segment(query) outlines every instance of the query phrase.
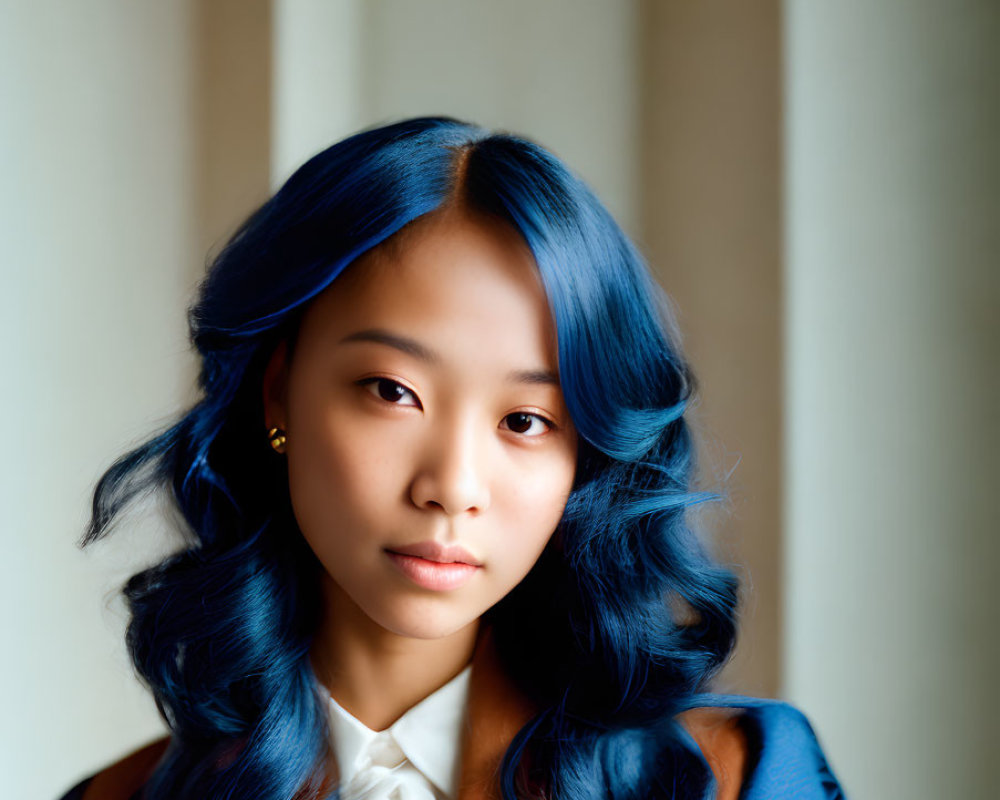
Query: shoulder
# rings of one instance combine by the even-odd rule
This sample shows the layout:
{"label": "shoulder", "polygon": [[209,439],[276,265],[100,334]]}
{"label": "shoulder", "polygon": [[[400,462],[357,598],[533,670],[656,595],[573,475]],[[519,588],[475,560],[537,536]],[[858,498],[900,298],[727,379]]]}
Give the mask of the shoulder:
{"label": "shoulder", "polygon": [[[719,798],[728,797],[722,792],[724,785],[712,760],[740,768],[742,791],[738,796],[747,800],[779,798],[795,798],[799,800],[835,800],[845,796],[830,767],[813,729],[805,715],[795,707],[781,701],[729,696],[705,696],[705,706],[686,712],[680,717],[701,749],[720,786]],[[742,761],[736,761],[735,745],[726,741],[734,735],[728,732],[733,728],[737,729],[742,748]],[[693,725],[685,719],[690,716],[694,721]]]}
{"label": "shoulder", "polygon": [[740,723],[741,712],[735,708],[702,707],[688,710],[677,717],[694,740],[715,777],[718,800],[737,800],[745,779],[749,753],[747,737]]}
{"label": "shoulder", "polygon": [[100,771],[88,781],[80,794],[71,793],[66,797],[84,800],[127,800],[146,783],[165,752],[169,743],[169,737],[164,737],[145,746]]}

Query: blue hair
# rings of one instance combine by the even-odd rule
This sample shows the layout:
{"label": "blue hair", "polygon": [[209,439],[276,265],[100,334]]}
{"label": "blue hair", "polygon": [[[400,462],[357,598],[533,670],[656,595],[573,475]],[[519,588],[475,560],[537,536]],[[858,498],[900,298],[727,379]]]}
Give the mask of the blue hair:
{"label": "blue hair", "polygon": [[511,742],[500,778],[506,800],[536,785],[558,798],[703,797],[714,785],[702,759],[676,720],[728,657],[735,636],[736,579],[709,559],[687,522],[687,509],[706,497],[690,489],[694,450],[684,416],[694,381],[678,349],[661,293],[632,245],[590,190],[551,154],[530,141],[444,118],[418,118],[359,133],[311,158],[243,225],[214,261],[190,316],[191,337],[201,356],[201,400],[174,425],[114,464],[97,485],[86,544],[104,535],[126,505],[149,486],[168,486],[186,524],[187,547],[130,579],[124,589],[132,615],[126,639],[134,662],[172,731],[171,747],[146,789],[147,798],[305,798],[321,796],[328,749],[327,708],[307,658],[320,609],[318,563],[297,531],[288,496],[287,473],[262,436],[261,377],[277,343],[292,339],[304,309],[347,265],[412,222],[452,203],[504,218],[519,231],[533,252],[555,318],[562,392],[581,441],[574,487],[556,533],[527,578],[488,613],[505,670],[543,709]]}

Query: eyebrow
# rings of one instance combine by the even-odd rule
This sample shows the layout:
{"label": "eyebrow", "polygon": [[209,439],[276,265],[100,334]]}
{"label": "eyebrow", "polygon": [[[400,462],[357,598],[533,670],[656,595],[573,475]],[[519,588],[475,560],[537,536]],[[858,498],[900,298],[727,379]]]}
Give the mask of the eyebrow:
{"label": "eyebrow", "polygon": [[383,329],[366,329],[348,335],[341,339],[340,344],[355,342],[372,342],[389,346],[430,364],[435,364],[441,361],[440,356],[434,351],[415,340],[395,334]]}
{"label": "eyebrow", "polygon": [[[384,329],[377,328],[362,330],[349,334],[340,340],[341,344],[361,342],[371,342],[391,347],[429,364],[438,364],[443,360],[439,354],[416,340],[396,334]],[[507,381],[525,384],[561,386],[558,373],[546,370],[513,370],[507,374]]]}
{"label": "eyebrow", "polygon": [[560,388],[560,381],[558,375],[554,372],[542,370],[528,370],[520,371],[516,370],[508,373],[507,380],[511,382],[540,385],[550,385]]}

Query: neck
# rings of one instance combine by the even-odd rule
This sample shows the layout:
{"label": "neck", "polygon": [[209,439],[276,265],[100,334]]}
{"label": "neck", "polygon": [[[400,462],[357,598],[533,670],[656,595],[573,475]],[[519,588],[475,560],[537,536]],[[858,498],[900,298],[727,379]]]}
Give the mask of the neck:
{"label": "neck", "polygon": [[344,709],[372,730],[378,731],[386,729],[409,709],[453,678],[470,662],[478,634],[478,620],[448,636],[431,639],[421,639],[399,635],[382,627],[372,620],[328,576],[324,576],[324,618],[309,653],[317,678]]}

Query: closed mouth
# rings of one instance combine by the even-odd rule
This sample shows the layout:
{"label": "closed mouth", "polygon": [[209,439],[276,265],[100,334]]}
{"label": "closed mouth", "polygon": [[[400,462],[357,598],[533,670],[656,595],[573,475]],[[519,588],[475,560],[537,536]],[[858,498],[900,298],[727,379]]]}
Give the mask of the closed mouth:
{"label": "closed mouth", "polygon": [[386,548],[387,553],[412,557],[440,564],[463,564],[475,567],[482,566],[482,562],[465,549],[457,545],[445,545],[429,540],[423,542],[398,547]]}

